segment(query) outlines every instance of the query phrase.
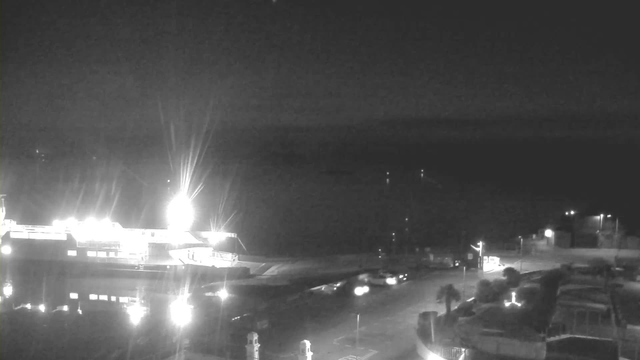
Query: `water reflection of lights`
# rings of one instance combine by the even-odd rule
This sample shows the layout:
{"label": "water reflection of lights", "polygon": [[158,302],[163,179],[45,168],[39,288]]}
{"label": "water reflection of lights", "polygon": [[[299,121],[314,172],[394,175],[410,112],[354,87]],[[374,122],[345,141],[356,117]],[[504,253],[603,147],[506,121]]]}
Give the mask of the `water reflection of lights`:
{"label": "water reflection of lights", "polygon": [[191,322],[192,318],[192,313],[193,307],[187,301],[187,297],[181,296],[170,305],[170,313],[171,319],[177,326],[181,327],[185,326]]}
{"label": "water reflection of lights", "polygon": [[4,255],[10,255],[12,253],[12,249],[11,246],[7,245],[2,245],[0,249],[0,252]]}
{"label": "water reflection of lights", "polygon": [[134,304],[127,307],[127,313],[129,317],[130,322],[135,326],[139,324],[146,313],[146,309],[140,305],[138,304]]}
{"label": "water reflection of lights", "polygon": [[3,295],[8,298],[9,296],[10,298],[13,294],[13,287],[11,283],[8,283],[4,285],[2,289]]}
{"label": "water reflection of lights", "polygon": [[225,287],[217,292],[216,291],[216,296],[217,296],[223,301],[229,297],[229,294]]}

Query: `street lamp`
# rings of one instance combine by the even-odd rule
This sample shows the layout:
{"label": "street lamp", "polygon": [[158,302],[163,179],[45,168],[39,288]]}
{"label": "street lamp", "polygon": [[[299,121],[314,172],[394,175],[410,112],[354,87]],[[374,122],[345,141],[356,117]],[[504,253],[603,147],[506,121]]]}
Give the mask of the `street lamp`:
{"label": "street lamp", "polygon": [[479,270],[482,270],[483,268],[483,242],[481,241],[478,242],[478,247],[476,247],[472,245],[470,245],[474,250],[478,251],[479,255],[478,262]]}
{"label": "street lamp", "polygon": [[522,272],[523,252],[523,237],[521,236],[519,236],[520,242],[520,272]]}
{"label": "street lamp", "polygon": [[359,349],[359,340],[360,322],[360,313],[357,313],[356,316],[356,323],[357,327],[356,332],[356,349]]}

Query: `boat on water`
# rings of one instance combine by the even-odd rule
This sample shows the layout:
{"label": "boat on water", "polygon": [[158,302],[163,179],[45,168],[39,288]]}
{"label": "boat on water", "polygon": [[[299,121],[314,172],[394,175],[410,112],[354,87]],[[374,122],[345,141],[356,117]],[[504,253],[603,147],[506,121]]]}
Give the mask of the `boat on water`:
{"label": "boat on water", "polygon": [[123,270],[163,271],[167,269],[190,267],[199,267],[215,269],[233,268],[238,263],[238,256],[234,253],[217,250],[215,246],[229,239],[234,240],[238,236],[233,233],[209,231],[187,231],[163,229],[146,229],[124,228],[118,223],[106,219],[98,220],[90,217],[81,222],[75,219],[57,220],[51,225],[23,225],[6,218],[6,209],[3,195],[2,200],[2,219],[0,227],[0,247],[3,265],[25,261],[59,263],[74,267],[85,267]]}

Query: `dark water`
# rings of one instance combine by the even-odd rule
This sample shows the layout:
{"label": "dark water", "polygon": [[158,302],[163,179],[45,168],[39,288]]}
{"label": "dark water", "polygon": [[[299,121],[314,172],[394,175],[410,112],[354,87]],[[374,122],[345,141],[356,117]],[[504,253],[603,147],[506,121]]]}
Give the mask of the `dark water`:
{"label": "dark water", "polygon": [[[12,294],[5,293],[2,300],[2,334],[1,359],[133,359],[151,354],[174,351],[180,339],[190,338],[194,334],[209,338],[229,338],[229,320],[239,315],[255,313],[259,306],[272,299],[259,297],[254,294],[250,297],[234,294],[232,290],[228,300],[225,305],[213,294],[220,286],[213,285],[207,288],[210,294],[197,290],[208,281],[225,280],[221,274],[202,279],[195,274],[173,272],[145,271],[118,271],[81,267],[51,262],[26,262],[14,263],[3,258],[2,267],[3,289],[11,283]],[[184,306],[191,306],[191,321],[182,327],[176,325],[171,306],[182,295],[185,299]],[[249,331],[237,325],[245,333]]]}
{"label": "dark water", "polygon": [[[569,208],[587,211],[620,213],[626,228],[631,229],[638,219],[634,205],[625,200],[638,194],[638,176],[634,170],[637,146],[610,143],[606,144],[578,143],[566,139],[532,142],[503,141],[484,144],[465,143],[433,144],[367,142],[352,134],[349,142],[327,139],[315,142],[294,136],[288,142],[260,139],[260,146],[243,142],[236,151],[230,146],[207,153],[207,160],[199,170],[200,179],[205,188],[194,200],[197,215],[196,228],[207,229],[213,224],[239,234],[249,254],[290,256],[364,252],[388,244],[393,232],[406,234],[407,245],[440,246],[483,237],[488,242],[506,242],[520,235],[531,233],[557,219]],[[25,160],[3,160],[2,184],[9,206],[8,217],[23,223],[48,224],[55,219],[73,215],[79,218],[108,216],[126,227],[165,227],[165,207],[169,200],[168,178],[173,176],[167,162],[159,156],[147,159],[133,156],[125,162],[57,158],[39,165]],[[234,243],[229,251],[240,245]]]}

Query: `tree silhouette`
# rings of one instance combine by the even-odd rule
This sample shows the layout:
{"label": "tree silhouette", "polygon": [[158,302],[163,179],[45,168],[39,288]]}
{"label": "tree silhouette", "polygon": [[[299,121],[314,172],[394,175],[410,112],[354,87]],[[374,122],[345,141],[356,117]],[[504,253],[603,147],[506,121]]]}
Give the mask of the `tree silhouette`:
{"label": "tree silhouette", "polygon": [[491,284],[491,288],[493,291],[493,301],[502,301],[504,297],[509,291],[510,288],[505,279],[503,279],[497,278],[499,279],[494,279]]}
{"label": "tree silhouette", "polygon": [[494,293],[491,287],[491,281],[484,279],[480,279],[476,285],[475,295],[474,296],[475,300],[479,303],[489,303],[493,301]]}
{"label": "tree silhouette", "polygon": [[514,268],[512,267],[508,267],[503,270],[503,277],[506,278],[507,285],[511,288],[515,288],[519,286],[521,279],[520,273]]}
{"label": "tree silhouette", "polygon": [[461,299],[461,295],[459,291],[451,284],[446,284],[448,285],[441,286],[437,294],[436,299],[439,303],[444,300],[446,308],[446,313],[444,314],[448,317],[451,312],[451,305],[453,301],[459,302]]}

